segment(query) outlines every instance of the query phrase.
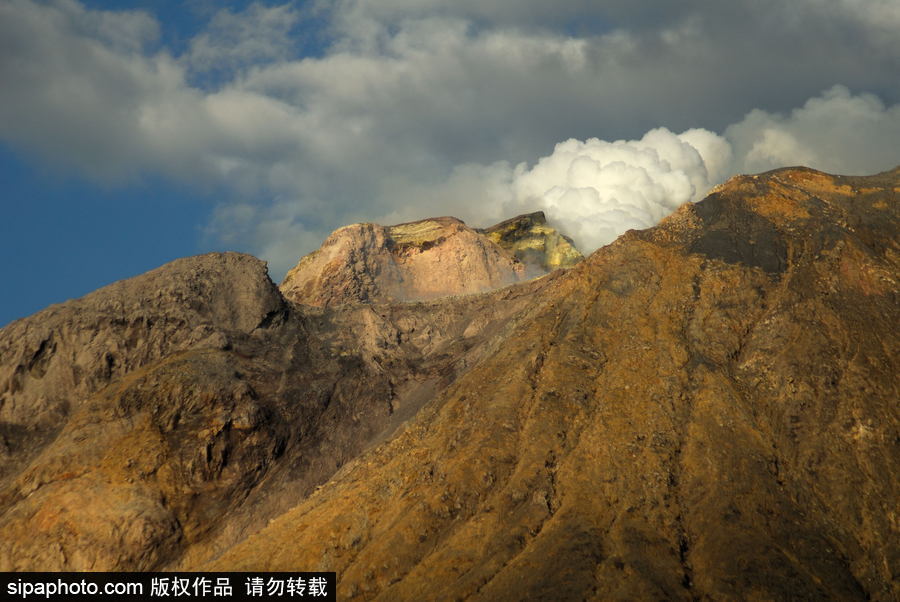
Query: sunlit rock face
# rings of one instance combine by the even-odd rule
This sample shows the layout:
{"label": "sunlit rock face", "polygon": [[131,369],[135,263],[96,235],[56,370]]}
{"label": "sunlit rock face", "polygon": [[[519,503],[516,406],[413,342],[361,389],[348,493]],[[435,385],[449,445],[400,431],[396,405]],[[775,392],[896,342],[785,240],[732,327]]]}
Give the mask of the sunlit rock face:
{"label": "sunlit rock face", "polygon": [[870,177],[843,177],[795,167],[730,180],[700,202],[686,204],[654,228],[629,232],[570,268],[526,281],[529,262],[549,270],[561,245],[535,216],[521,216],[480,233],[449,217],[390,227],[361,224],[339,230],[277,289],[261,261],[245,255],[219,254],[183,259],[0,328],[0,570],[336,570],[340,600],[827,599],[900,599],[897,506],[900,468],[898,400],[900,297],[900,169]]}
{"label": "sunlit rock face", "polygon": [[307,305],[326,307],[347,303],[428,300],[448,296],[485,292],[545,274],[555,269],[571,267],[583,258],[571,241],[548,225],[542,211],[516,217],[486,229],[475,230],[453,217],[434,218],[387,227],[368,223],[351,225],[336,230],[318,250],[304,257],[286,276],[280,287],[287,299]]}
{"label": "sunlit rock face", "polygon": [[441,217],[388,227],[372,224],[355,224],[338,229],[325,241],[320,249],[304,257],[286,276],[280,288],[287,299],[308,305],[325,307],[357,302],[402,301],[425,300],[446,296],[481,292],[502,287],[523,280],[526,267],[510,253],[455,218]]}
{"label": "sunlit rock face", "polygon": [[582,260],[583,256],[574,245],[572,240],[547,224],[545,214],[541,211],[521,215],[479,231],[488,237],[491,241],[505,249],[526,265],[531,274],[542,274],[556,269],[572,267]]}

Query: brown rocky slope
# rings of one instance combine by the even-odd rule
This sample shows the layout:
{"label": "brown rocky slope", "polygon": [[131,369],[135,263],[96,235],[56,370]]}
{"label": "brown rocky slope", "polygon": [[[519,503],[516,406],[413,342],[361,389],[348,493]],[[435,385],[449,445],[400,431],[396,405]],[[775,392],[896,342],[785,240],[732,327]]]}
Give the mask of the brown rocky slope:
{"label": "brown rocky slope", "polygon": [[900,323],[898,221],[900,170],[865,178],[831,176],[799,167],[732,179],[697,205],[686,205],[654,229],[630,232],[571,269],[498,291],[419,303],[348,304],[319,309],[285,303],[254,259],[230,254],[193,258],[17,322],[0,331],[0,408],[6,456],[0,483],[0,568],[178,568],[336,570],[340,599],[897,599],[900,564],[900,419],[896,325]]}

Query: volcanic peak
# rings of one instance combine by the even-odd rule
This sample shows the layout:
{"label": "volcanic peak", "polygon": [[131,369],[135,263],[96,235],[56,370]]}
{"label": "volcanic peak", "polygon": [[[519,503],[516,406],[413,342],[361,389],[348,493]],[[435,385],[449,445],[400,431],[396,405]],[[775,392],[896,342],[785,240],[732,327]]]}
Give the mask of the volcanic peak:
{"label": "volcanic peak", "polygon": [[545,274],[550,270],[575,265],[582,257],[569,240],[547,224],[542,212],[517,217],[483,230],[473,229],[455,217],[439,217],[389,226],[368,223],[345,226],[333,232],[318,250],[304,257],[286,276],[280,287],[287,299],[307,305],[327,307],[349,303],[364,303],[424,300],[489,291]]}

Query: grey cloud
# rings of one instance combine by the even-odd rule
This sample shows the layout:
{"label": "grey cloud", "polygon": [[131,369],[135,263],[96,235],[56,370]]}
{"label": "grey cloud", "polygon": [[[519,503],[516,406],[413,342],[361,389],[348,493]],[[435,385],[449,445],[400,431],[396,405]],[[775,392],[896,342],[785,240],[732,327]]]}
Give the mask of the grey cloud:
{"label": "grey cloud", "polygon": [[[180,69],[166,53],[148,57],[139,51],[140,44],[129,48],[121,39],[140,31],[148,40],[156,23],[143,14],[87,11],[70,1],[42,4],[20,0],[0,4],[0,81],[4,82],[0,96],[0,137],[66,165],[71,165],[92,177],[115,180],[127,177],[142,169],[170,169],[174,165],[161,165],[153,136],[148,136],[144,126],[156,108],[178,113],[184,104],[196,103],[197,95],[184,85]],[[190,128],[185,128],[180,135],[190,135]]]}
{"label": "grey cloud", "polygon": [[292,53],[295,44],[290,35],[293,28],[300,20],[300,13],[290,4],[268,6],[254,3],[242,11],[236,13],[226,9],[220,10],[213,16],[207,29],[192,39],[185,61],[192,70],[199,72],[217,71],[226,73],[255,64],[287,59]]}
{"label": "grey cloud", "polygon": [[272,162],[290,156],[296,144],[291,128],[303,126],[294,119],[295,109],[278,101],[230,86],[210,93],[189,86],[183,64],[164,51],[153,54],[124,49],[111,32],[153,31],[154,21],[142,13],[117,13],[87,11],[69,0],[47,5],[21,0],[0,4],[0,78],[4,83],[0,98],[0,138],[103,181],[122,181],[144,173],[158,173],[203,186],[238,183],[256,196],[267,182],[257,174]]}
{"label": "grey cloud", "polygon": [[731,142],[740,161],[732,170],[752,173],[786,165],[802,164],[828,172],[863,175],[889,169],[900,164],[900,104],[886,107],[880,99],[870,94],[853,95],[845,86],[835,86],[819,96],[809,99],[804,105],[784,114],[773,114],[758,110],[751,111],[742,121],[727,128],[725,135]]}
{"label": "grey cloud", "polygon": [[118,52],[130,53],[141,52],[149,44],[157,40],[160,33],[158,24],[154,18],[145,12],[133,10],[118,11],[96,10],[89,11],[81,4],[73,0],[55,0],[47,4],[50,10],[43,13],[43,18],[55,19],[58,26],[74,34],[101,41],[110,48]]}

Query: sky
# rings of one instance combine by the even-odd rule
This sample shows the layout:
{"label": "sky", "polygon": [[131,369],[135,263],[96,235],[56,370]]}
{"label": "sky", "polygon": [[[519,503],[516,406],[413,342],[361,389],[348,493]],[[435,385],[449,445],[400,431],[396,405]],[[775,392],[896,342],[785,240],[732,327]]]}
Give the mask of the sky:
{"label": "sky", "polygon": [[275,281],[340,225],[366,220],[386,224],[451,214],[477,227],[540,208],[587,253],[631,228],[647,228],[685,202],[696,201],[731,175],[800,164],[843,175],[876,173],[900,165],[900,2],[893,0],[692,0],[665,3],[647,0],[341,0],[296,2],[0,0],[0,325],[185,255],[228,250],[251,253],[267,261]]}

